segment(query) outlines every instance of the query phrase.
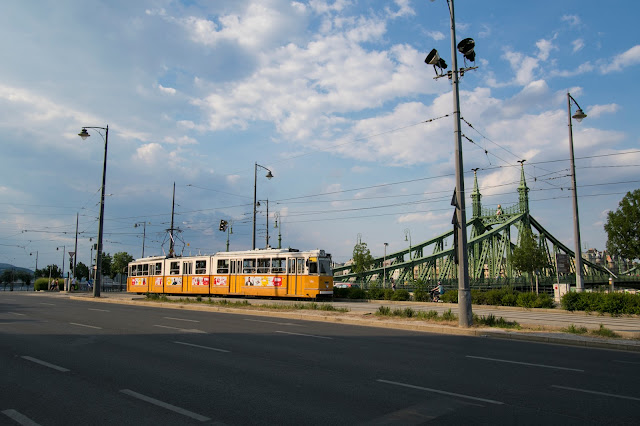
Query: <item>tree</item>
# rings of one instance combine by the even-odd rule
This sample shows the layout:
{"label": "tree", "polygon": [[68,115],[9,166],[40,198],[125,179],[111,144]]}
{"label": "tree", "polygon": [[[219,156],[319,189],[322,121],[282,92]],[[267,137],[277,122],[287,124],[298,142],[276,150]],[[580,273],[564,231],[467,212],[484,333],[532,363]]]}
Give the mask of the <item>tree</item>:
{"label": "tree", "polygon": [[104,253],[103,251],[102,255],[101,268],[102,268],[101,272],[102,276],[110,276],[111,274],[112,258],[110,254],[108,253]]}
{"label": "tree", "polygon": [[129,263],[134,260],[133,256],[125,252],[118,252],[113,255],[110,276],[113,280],[118,273],[124,273],[127,268]]}
{"label": "tree", "polygon": [[89,279],[89,270],[88,266],[81,262],[80,262],[76,264],[75,275],[76,273],[76,278],[80,279],[84,278]]}
{"label": "tree", "polygon": [[357,273],[361,273],[365,271],[370,267],[374,260],[366,244],[361,241],[354,246],[353,255],[353,263],[352,272]]}
{"label": "tree", "polygon": [[44,268],[36,270],[36,276],[47,278],[49,278],[49,274],[51,271],[51,278],[59,278],[62,276],[62,272],[60,268],[56,265],[49,265]]}
{"label": "tree", "polygon": [[514,248],[511,260],[514,268],[529,275],[531,286],[533,290],[533,275],[536,271],[548,266],[548,262],[545,250],[543,248],[537,241],[537,236],[534,236],[530,228],[524,228],[520,240],[519,246]]}
{"label": "tree", "polygon": [[609,253],[630,260],[640,259],[640,234],[638,230],[640,229],[640,189],[637,189],[632,192],[628,192],[620,202],[617,211],[609,211],[607,221],[604,226],[608,238],[606,246]]}

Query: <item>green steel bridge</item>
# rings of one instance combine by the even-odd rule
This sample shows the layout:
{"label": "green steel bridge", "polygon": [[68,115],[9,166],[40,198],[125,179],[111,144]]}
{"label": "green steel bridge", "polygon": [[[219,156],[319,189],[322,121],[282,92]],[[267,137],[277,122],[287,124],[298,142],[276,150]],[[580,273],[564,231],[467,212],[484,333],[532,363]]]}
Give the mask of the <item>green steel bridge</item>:
{"label": "green steel bridge", "polygon": [[[472,204],[472,218],[466,222],[470,233],[468,244],[469,279],[471,288],[494,288],[509,285],[518,287],[529,286],[529,277],[521,274],[512,266],[511,257],[525,228],[531,229],[546,254],[548,266],[539,272],[538,284],[548,289],[555,282],[575,284],[575,253],[550,233],[530,214],[528,193],[523,166],[521,166],[521,179],[518,189],[519,203],[506,207],[498,206],[497,210],[483,208],[476,175],[474,177],[474,187],[471,194]],[[453,241],[453,227],[450,231],[404,249],[375,259],[369,269],[358,274],[351,271],[351,264],[334,268],[334,282],[359,282],[366,286],[376,283],[390,283],[391,277],[401,287],[409,287],[416,279],[434,285],[439,281],[449,288],[457,287],[458,275],[454,257],[453,243],[447,247],[447,241]],[[605,267],[583,258],[583,280],[585,287],[608,285],[612,277],[616,286],[640,288],[640,277],[635,269],[615,275]],[[556,254],[565,255],[569,260],[569,273],[559,273]],[[513,231],[517,232],[516,242],[511,241]]]}

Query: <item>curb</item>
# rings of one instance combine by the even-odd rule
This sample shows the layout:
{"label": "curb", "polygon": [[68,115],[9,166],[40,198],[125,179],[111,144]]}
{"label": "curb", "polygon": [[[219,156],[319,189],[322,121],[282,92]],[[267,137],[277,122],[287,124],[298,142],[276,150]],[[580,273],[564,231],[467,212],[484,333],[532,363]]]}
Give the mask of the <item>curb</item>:
{"label": "curb", "polygon": [[316,311],[306,312],[288,312],[254,309],[242,309],[210,305],[204,305],[160,302],[149,302],[138,297],[133,297],[129,299],[104,297],[99,299],[82,296],[69,296],[73,300],[81,300],[94,302],[143,306],[172,309],[235,314],[294,319],[309,321],[326,322],[363,326],[453,335],[502,339],[593,348],[601,349],[618,350],[640,353],[640,344],[630,343],[612,339],[592,337],[566,336],[562,334],[549,333],[539,334],[488,328],[459,328],[454,326],[398,320],[394,321],[383,319],[352,317],[340,314],[334,315],[321,314]]}

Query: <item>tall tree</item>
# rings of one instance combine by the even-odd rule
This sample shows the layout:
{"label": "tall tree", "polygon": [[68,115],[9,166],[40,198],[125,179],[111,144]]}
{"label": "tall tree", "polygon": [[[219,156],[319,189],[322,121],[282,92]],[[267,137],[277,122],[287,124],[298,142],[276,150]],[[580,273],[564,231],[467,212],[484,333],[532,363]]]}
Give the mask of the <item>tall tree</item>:
{"label": "tall tree", "polygon": [[360,241],[354,246],[353,255],[353,264],[352,271],[355,273],[361,273],[368,269],[373,262],[373,257],[368,249],[367,244]]}
{"label": "tall tree", "polygon": [[521,235],[519,246],[515,247],[511,259],[514,267],[521,272],[527,273],[529,276],[531,286],[533,290],[533,276],[536,271],[548,266],[547,256],[545,250],[540,245],[537,240],[537,236],[534,236],[532,232],[529,228],[525,228]]}
{"label": "tall tree", "polygon": [[112,279],[119,273],[125,273],[129,263],[134,260],[133,256],[125,252],[118,252],[113,255],[111,269],[111,273],[110,275]]}
{"label": "tall tree", "polygon": [[617,210],[609,212],[604,228],[607,233],[608,239],[606,245],[609,253],[631,260],[640,259],[640,189],[637,189],[632,192],[628,192],[620,202]]}
{"label": "tall tree", "polygon": [[50,275],[52,279],[55,278],[59,278],[62,276],[62,272],[60,268],[56,265],[49,265],[41,269],[37,269],[35,274],[39,277],[49,278]]}
{"label": "tall tree", "polygon": [[80,279],[84,278],[89,279],[89,270],[88,266],[81,262],[78,262],[76,266],[76,271],[75,269],[76,274],[76,278]]}
{"label": "tall tree", "polygon": [[111,276],[112,256],[108,253],[104,253],[103,251],[102,256],[102,260],[101,264],[102,270],[102,276]]}

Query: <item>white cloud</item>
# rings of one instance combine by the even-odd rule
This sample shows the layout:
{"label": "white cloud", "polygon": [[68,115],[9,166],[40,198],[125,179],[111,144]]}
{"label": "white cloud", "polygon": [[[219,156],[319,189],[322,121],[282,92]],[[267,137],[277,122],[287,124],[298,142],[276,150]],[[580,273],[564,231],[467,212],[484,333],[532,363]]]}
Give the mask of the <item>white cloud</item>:
{"label": "white cloud", "polygon": [[616,112],[620,109],[619,105],[615,104],[608,104],[606,105],[595,105],[590,107],[588,111],[588,116],[593,118],[597,118],[604,114],[611,114]]}
{"label": "white cloud", "polygon": [[427,31],[426,34],[433,39],[433,40],[438,41],[445,39],[445,35],[442,32],[438,31]]}
{"label": "white cloud", "polygon": [[158,89],[163,93],[171,95],[175,95],[177,92],[175,88],[167,87],[165,87],[160,84],[158,84]]}
{"label": "white cloud", "polygon": [[624,68],[640,63],[640,45],[637,45],[620,54],[616,56],[608,63],[604,64],[600,67],[600,73],[605,74],[615,71],[620,71]]}
{"label": "white cloud", "polygon": [[575,53],[583,49],[585,44],[583,39],[579,38],[581,39],[577,39],[572,42],[573,49],[573,53]]}
{"label": "white cloud", "polygon": [[570,26],[577,26],[581,24],[581,22],[580,18],[576,15],[563,15],[561,19],[563,22],[567,22]]}
{"label": "white cloud", "polygon": [[398,7],[398,10],[394,12],[387,8],[388,14],[393,18],[401,17],[406,16],[411,16],[415,15],[415,11],[410,5],[410,0],[394,0],[394,1]]}
{"label": "white cloud", "polygon": [[549,57],[551,50],[557,49],[557,47],[553,45],[552,40],[541,39],[536,42],[536,46],[539,51],[537,56],[541,61],[546,61]]}

